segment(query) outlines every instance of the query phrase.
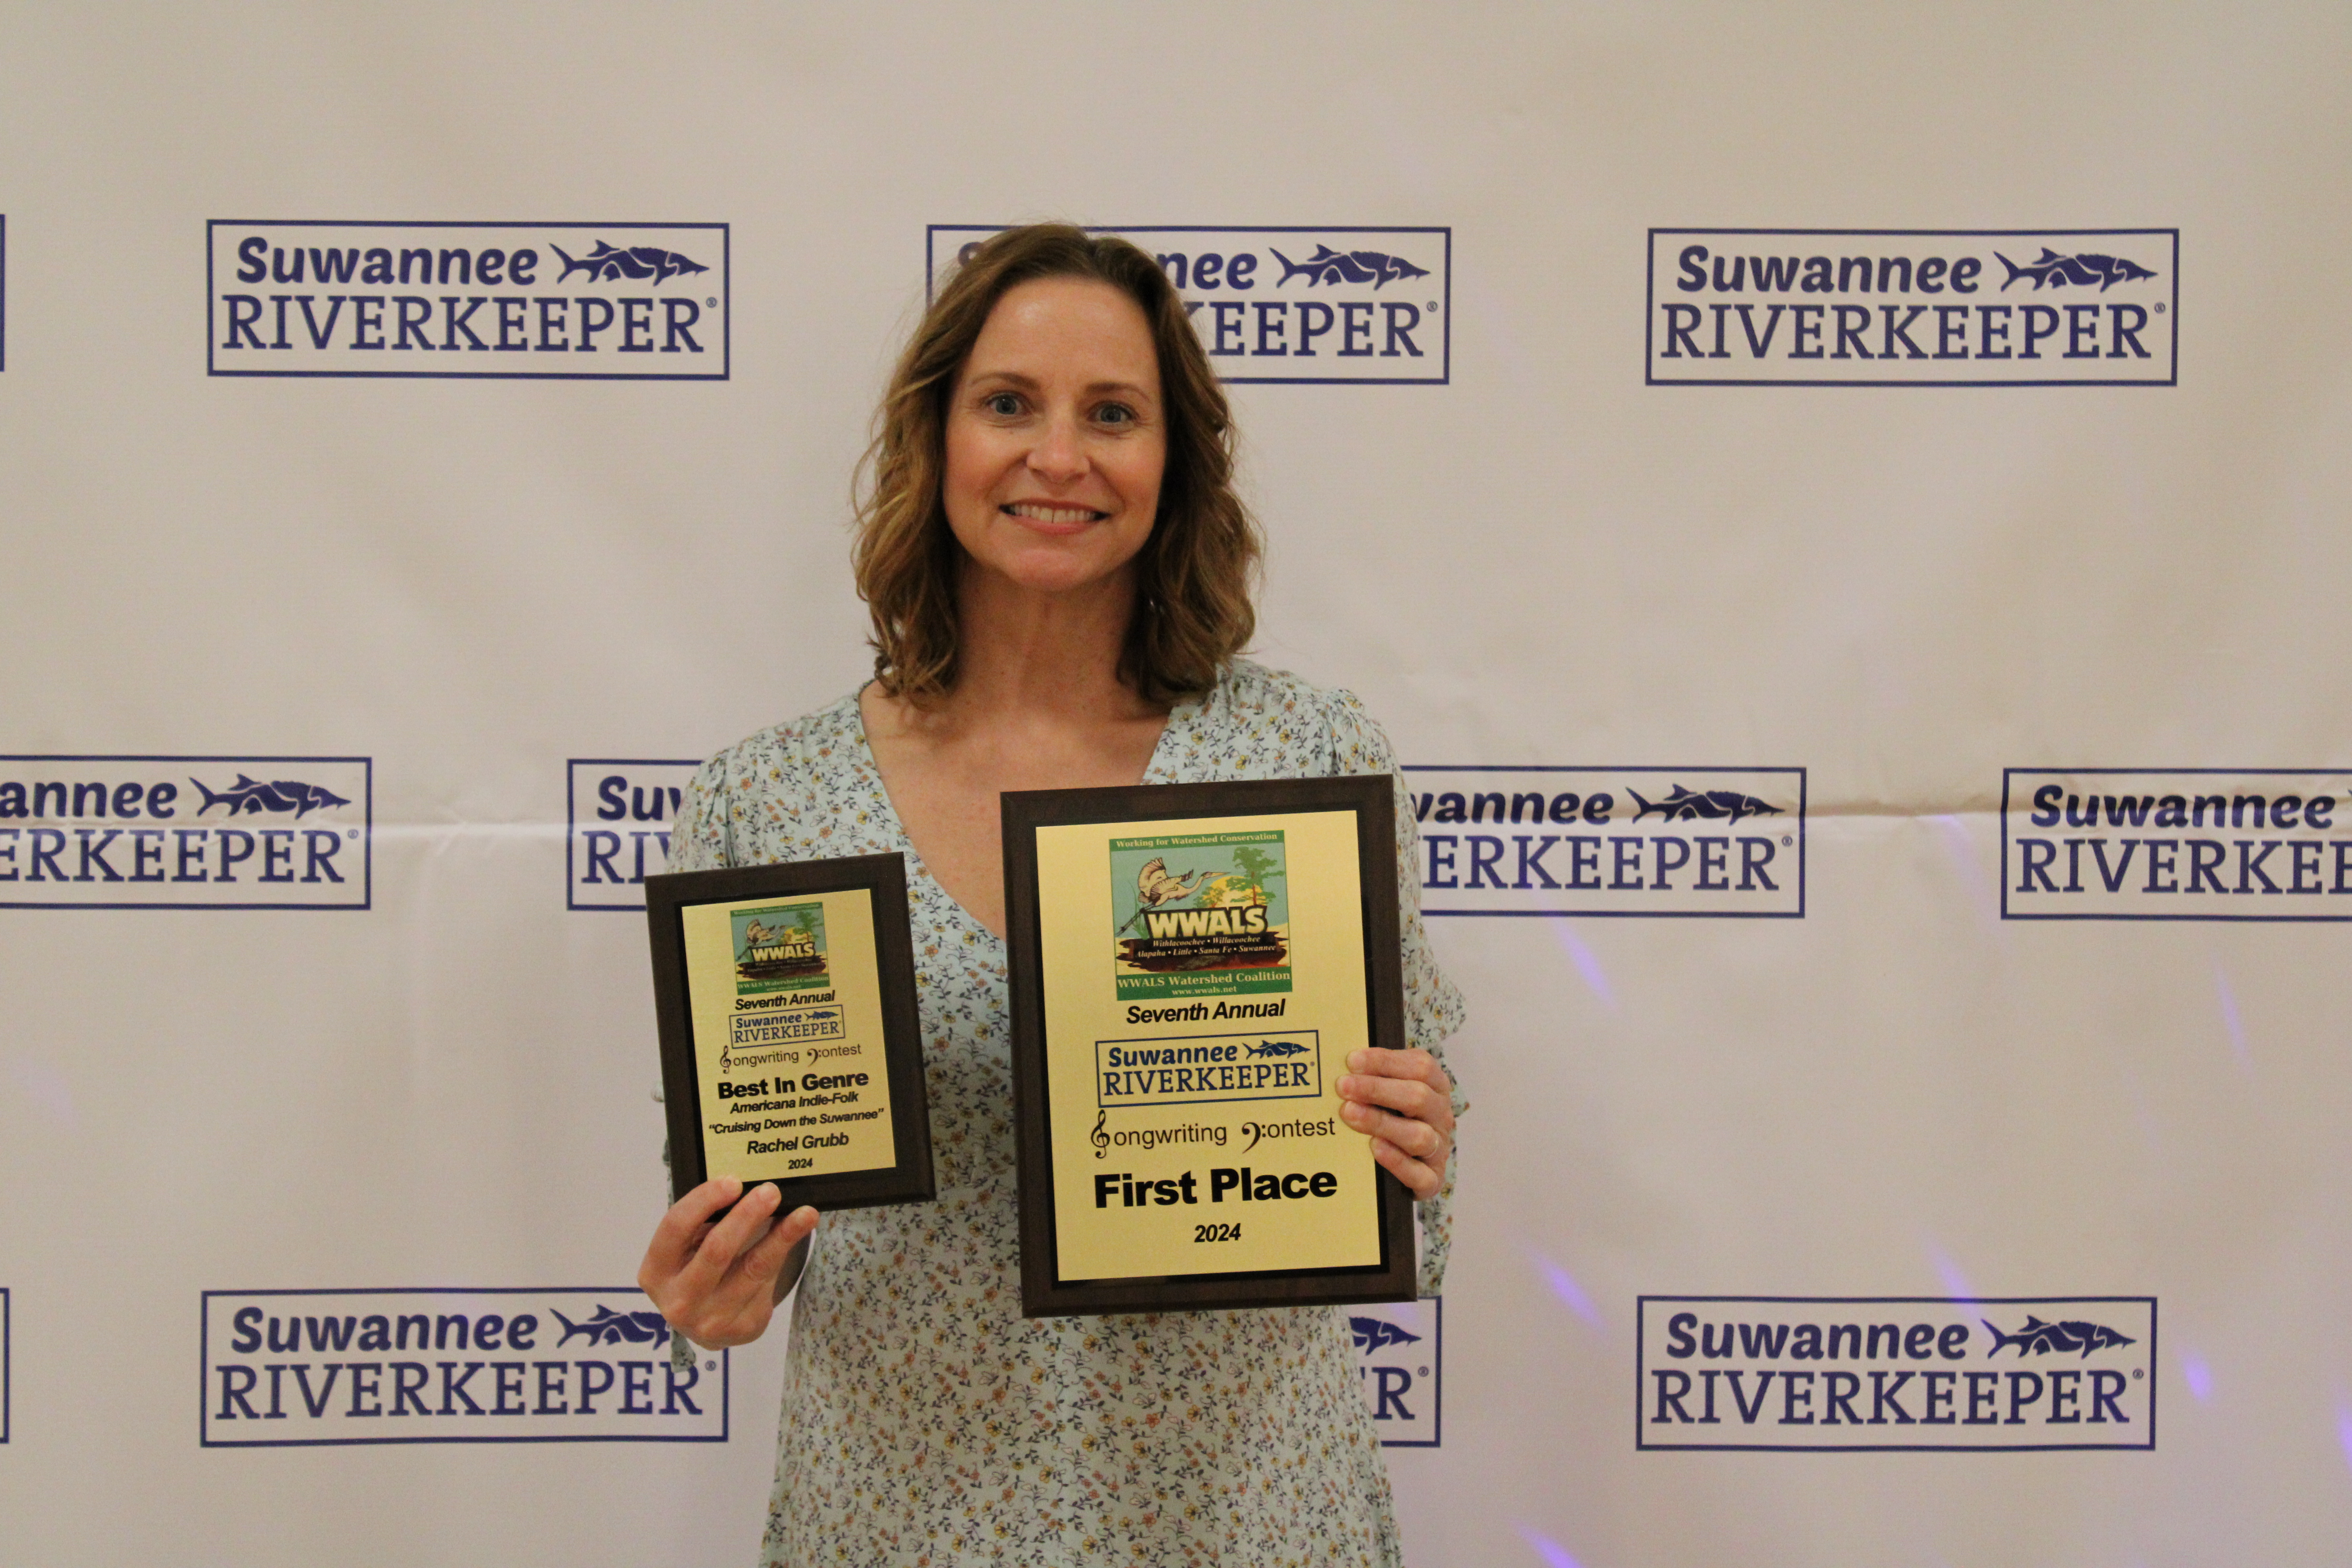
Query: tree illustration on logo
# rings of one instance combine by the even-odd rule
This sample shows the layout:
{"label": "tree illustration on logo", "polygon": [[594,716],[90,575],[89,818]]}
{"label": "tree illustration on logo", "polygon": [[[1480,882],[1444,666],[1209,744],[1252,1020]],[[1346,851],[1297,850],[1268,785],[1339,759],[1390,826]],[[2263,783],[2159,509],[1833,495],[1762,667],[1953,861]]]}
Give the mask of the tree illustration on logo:
{"label": "tree illustration on logo", "polygon": [[1225,901],[1266,904],[1271,902],[1265,884],[1270,880],[1280,879],[1284,874],[1274,857],[1252,846],[1241,846],[1234,848],[1233,857],[1238,874],[1224,879],[1233,896]]}

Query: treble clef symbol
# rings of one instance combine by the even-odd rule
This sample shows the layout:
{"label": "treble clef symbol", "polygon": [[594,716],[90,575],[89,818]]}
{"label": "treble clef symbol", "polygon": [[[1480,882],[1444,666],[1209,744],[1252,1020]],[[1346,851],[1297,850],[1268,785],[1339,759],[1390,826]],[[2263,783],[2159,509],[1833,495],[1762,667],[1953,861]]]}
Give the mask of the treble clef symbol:
{"label": "treble clef symbol", "polygon": [[1089,1138],[1096,1148],[1096,1157],[1099,1160],[1105,1158],[1111,1141],[1105,1130],[1106,1111],[1098,1110],[1097,1121]]}

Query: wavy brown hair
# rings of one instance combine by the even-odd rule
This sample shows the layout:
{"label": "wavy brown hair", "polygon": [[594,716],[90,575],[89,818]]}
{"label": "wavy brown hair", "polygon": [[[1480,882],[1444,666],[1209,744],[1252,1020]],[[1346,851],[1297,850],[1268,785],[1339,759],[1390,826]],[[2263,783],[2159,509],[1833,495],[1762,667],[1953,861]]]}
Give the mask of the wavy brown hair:
{"label": "wavy brown hair", "polygon": [[1151,330],[1162,390],[1168,452],[1154,527],[1136,558],[1139,595],[1121,653],[1118,675],[1149,700],[1160,703],[1207,690],[1255,632],[1253,591],[1263,544],[1255,523],[1233,489],[1234,437],[1229,405],[1177,292],[1153,258],[1129,242],[1058,223],[1010,228],[972,247],[930,306],[897,363],[859,472],[853,562],[858,591],[870,606],[876,680],[884,691],[926,706],[952,689],[958,677],[959,624],[957,577],[964,553],[950,531],[943,503],[944,444],[949,399],[977,338],[998,300],[1015,285],[1045,278],[1071,277],[1105,282],[1136,300]]}

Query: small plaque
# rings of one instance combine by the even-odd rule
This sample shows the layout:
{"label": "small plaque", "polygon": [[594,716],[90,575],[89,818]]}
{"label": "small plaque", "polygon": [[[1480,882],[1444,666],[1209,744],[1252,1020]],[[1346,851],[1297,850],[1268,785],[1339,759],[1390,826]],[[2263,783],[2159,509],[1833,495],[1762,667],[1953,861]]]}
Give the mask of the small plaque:
{"label": "small plaque", "polygon": [[931,1199],[934,1191],[927,1098],[915,1000],[904,859],[897,853],[654,876],[645,878],[675,1200],[711,1177],[778,1184],[785,1210],[805,1203],[824,1210]]}
{"label": "small plaque", "polygon": [[1024,1305],[1027,1316],[1412,1300],[1415,1280],[1410,1194],[1371,1159],[1368,1139],[1342,1122],[1334,1087],[1352,1050],[1403,1044],[1392,778],[1375,776],[1005,794],[1003,807],[1011,965]]}

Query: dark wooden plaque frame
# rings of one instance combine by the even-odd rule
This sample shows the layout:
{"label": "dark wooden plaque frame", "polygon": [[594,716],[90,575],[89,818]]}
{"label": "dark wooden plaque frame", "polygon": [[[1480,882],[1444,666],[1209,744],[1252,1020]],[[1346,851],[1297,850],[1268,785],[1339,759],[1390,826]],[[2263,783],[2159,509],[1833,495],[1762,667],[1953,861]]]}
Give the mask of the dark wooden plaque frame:
{"label": "dark wooden plaque frame", "polygon": [[708,1168],[702,1125],[717,1109],[701,1105],[681,915],[688,906],[866,889],[870,894],[880,994],[886,1076],[891,1100],[895,1164],[884,1169],[772,1179],[784,1196],[779,1213],[805,1203],[823,1210],[931,1200],[935,1190],[926,1084],[917,1010],[904,857],[897,852],[646,877],[645,883],[669,1146],[673,1202],[705,1181]]}
{"label": "dark wooden plaque frame", "polygon": [[1053,1180],[1052,1108],[1046,1070],[1036,830],[1045,826],[1108,822],[1147,823],[1173,832],[1202,818],[1349,811],[1356,816],[1370,1042],[1376,1048],[1402,1048],[1404,1038],[1392,777],[1381,775],[1005,793],[1001,798],[1009,941],[1024,1317],[1273,1307],[1413,1300],[1417,1290],[1411,1194],[1387,1170],[1374,1168],[1381,1247],[1378,1265],[1066,1280],[1058,1274]]}

